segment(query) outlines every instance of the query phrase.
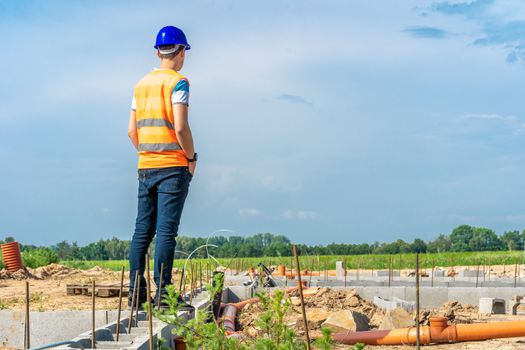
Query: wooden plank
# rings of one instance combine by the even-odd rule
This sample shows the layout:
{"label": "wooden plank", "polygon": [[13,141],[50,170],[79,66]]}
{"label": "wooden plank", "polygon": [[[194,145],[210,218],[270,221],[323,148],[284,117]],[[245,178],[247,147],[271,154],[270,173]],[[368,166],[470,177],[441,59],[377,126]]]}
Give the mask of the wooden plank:
{"label": "wooden plank", "polygon": [[[104,285],[96,286],[95,291],[95,295],[98,297],[118,297],[120,285],[116,284],[110,284]],[[91,285],[81,285],[71,284],[66,286],[66,295],[84,295],[91,296]],[[122,295],[126,297],[129,293],[129,286],[124,286]]]}

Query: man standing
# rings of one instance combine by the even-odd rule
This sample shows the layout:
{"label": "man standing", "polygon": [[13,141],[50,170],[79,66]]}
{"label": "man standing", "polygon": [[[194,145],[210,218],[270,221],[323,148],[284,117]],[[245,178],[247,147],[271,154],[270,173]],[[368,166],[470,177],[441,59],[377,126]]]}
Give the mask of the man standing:
{"label": "man standing", "polygon": [[[136,223],[130,250],[130,292],[129,305],[134,291],[135,273],[139,271],[140,285],[138,295],[140,305],[147,301],[146,282],[144,277],[145,254],[156,233],[156,242],[154,258],[154,280],[157,286],[155,301],[165,293],[164,287],[172,283],[172,268],[178,228],[189,186],[196,167],[197,155],[194,150],[193,138],[188,121],[189,84],[187,79],[179,73],[184,63],[185,53],[190,47],[183,31],[176,27],[168,26],[161,29],[157,35],[155,47],[161,65],[149,73],[135,85],[128,129],[128,134],[133,144],[138,151],[138,206]],[[181,298],[179,301],[182,307],[188,307]],[[161,264],[165,266],[160,277]]]}

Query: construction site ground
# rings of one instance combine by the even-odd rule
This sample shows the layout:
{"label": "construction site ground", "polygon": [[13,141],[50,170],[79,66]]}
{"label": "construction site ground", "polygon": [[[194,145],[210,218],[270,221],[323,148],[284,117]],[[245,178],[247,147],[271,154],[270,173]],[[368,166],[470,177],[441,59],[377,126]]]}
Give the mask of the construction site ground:
{"label": "construction site ground", "polygon": [[[12,274],[4,270],[0,271],[0,309],[21,310],[25,307],[25,281],[29,280],[31,295],[31,311],[90,310],[92,300],[90,295],[66,295],[66,284],[90,284],[93,279],[99,284],[118,284],[120,280],[120,272],[106,270],[96,267],[89,270],[77,270],[57,264],[47,266],[35,269],[29,269]],[[306,309],[310,312],[321,310],[329,312],[341,310],[352,310],[362,313],[368,317],[371,330],[377,329],[384,315],[384,311],[380,310],[370,301],[363,299],[352,289],[342,290],[332,290],[328,288],[320,288],[318,292],[305,298]],[[476,306],[464,305],[451,301],[438,309],[422,311],[421,316],[424,325],[431,315],[447,316],[452,323],[494,322],[506,320],[516,320],[525,319],[525,316],[496,315],[488,316],[479,315]],[[510,338],[483,341],[436,345],[432,345],[429,349],[498,349],[502,350],[519,349],[525,349],[525,339]],[[245,308],[240,315],[240,323],[245,333],[250,336],[256,336],[258,332],[256,325],[256,321],[262,311],[257,303]],[[298,322],[301,318],[299,299],[296,295],[292,295],[292,305],[289,313],[286,317],[286,323],[293,326],[299,324],[297,330],[299,334],[304,333]],[[96,300],[96,309],[103,310],[117,309],[119,299],[115,297],[104,298],[99,296]],[[308,323],[314,337],[320,335],[320,324]],[[381,346],[380,349],[413,349],[413,346]],[[125,273],[124,281],[128,282],[128,275]],[[349,346],[341,346],[337,349],[345,349]],[[376,348],[370,345],[366,348]]]}

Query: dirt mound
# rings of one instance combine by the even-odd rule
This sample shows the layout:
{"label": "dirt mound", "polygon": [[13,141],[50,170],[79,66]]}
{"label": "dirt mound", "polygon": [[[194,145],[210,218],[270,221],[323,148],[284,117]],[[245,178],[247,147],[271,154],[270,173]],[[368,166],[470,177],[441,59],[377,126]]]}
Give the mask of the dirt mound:
{"label": "dirt mound", "polygon": [[10,272],[6,269],[4,269],[0,270],[0,279],[4,279],[23,280],[29,278],[33,278],[32,274],[25,267],[23,268],[18,270],[14,272]]}
{"label": "dirt mound", "polygon": [[39,267],[34,269],[30,269],[31,274],[37,279],[44,279],[52,277],[62,277],[69,276],[73,274],[78,273],[79,271],[68,267],[63,265],[57,264],[56,263],[45,266]]}
{"label": "dirt mound", "polygon": [[421,316],[421,320],[423,324],[428,325],[430,317],[438,316],[447,317],[450,323],[463,324],[468,324],[480,321],[477,319],[478,308],[474,306],[467,304],[462,304],[457,301],[451,301],[444,304],[438,309],[422,311]]}
{"label": "dirt mound", "polygon": [[101,267],[97,266],[95,266],[90,269],[83,271],[83,274],[86,275],[90,276],[91,275],[97,275],[104,271]]}
{"label": "dirt mound", "polygon": [[30,268],[23,268],[15,272],[10,272],[5,269],[0,270],[0,279],[11,279],[18,280],[31,279],[35,279],[39,280],[51,278],[58,278],[70,276],[74,274],[79,273],[79,271],[68,267],[63,265],[53,263],[49,265],[40,267],[34,269]]}
{"label": "dirt mound", "polygon": [[[318,331],[321,327],[322,322],[331,314],[343,310],[348,310],[355,311],[367,317],[371,329],[377,328],[380,324],[384,316],[383,311],[370,302],[360,297],[355,290],[346,291],[340,290],[333,290],[329,288],[321,288],[312,294],[304,295],[305,304],[309,321],[308,324],[309,329],[313,331]],[[260,334],[260,330],[256,326],[257,320],[259,320],[263,311],[261,303],[256,303],[247,306],[242,310],[239,316],[239,323],[244,333],[252,337]],[[296,328],[300,334],[304,326],[301,316],[300,300],[297,291],[290,294],[292,306],[290,308],[288,313],[285,317],[285,323],[292,326],[297,326]]]}

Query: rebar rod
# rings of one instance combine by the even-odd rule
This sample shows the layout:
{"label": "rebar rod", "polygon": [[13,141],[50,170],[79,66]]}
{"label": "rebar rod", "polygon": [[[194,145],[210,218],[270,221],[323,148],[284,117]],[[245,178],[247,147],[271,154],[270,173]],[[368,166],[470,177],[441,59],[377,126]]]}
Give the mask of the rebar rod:
{"label": "rebar rod", "polygon": [[179,295],[181,295],[182,297],[183,282],[185,275],[185,269],[183,268],[182,267],[180,280],[179,287]]}
{"label": "rebar rod", "polygon": [[347,285],[347,264],[346,259],[343,260],[344,276],[344,286],[346,289]]}
{"label": "rebar rod", "polygon": [[136,300],[135,311],[135,326],[138,327],[139,317],[140,301],[140,293],[141,283],[142,275],[141,277],[139,273],[139,278],[137,284]]}
{"label": "rebar rod", "polygon": [[130,314],[128,324],[128,332],[126,333],[130,334],[133,321],[133,317],[135,304],[135,299],[137,295],[138,297],[138,290],[137,286],[138,280],[138,270],[136,270],[135,273],[134,288],[132,292],[132,296]]}
{"label": "rebar rod", "polygon": [[435,263],[433,258],[432,260],[431,276],[431,287],[435,286],[434,285],[434,275]]}
{"label": "rebar rod", "polygon": [[389,259],[388,276],[388,285],[389,289],[391,287],[392,275],[392,257],[390,254]]}
{"label": "rebar rod", "polygon": [[301,274],[299,258],[296,245],[293,245],[293,253],[295,257],[298,281],[300,296],[301,303],[301,307],[303,319],[308,350],[311,350],[311,346],[310,341],[308,326],[306,313],[303,293],[303,289],[301,277]]}
{"label": "rebar rod", "polygon": [[163,275],[164,269],[164,263],[161,263],[160,275],[159,280],[158,292],[157,299],[157,311],[160,311],[161,300],[162,296]]}
{"label": "rebar rod", "polygon": [[124,266],[122,266],[121,271],[121,275],[119,293],[119,300],[117,317],[116,332],[116,339],[117,343],[119,341],[120,331],[121,314],[122,304],[123,281],[124,279]]}
{"label": "rebar rod", "polygon": [[29,349],[30,347],[30,300],[29,285],[29,281],[26,281],[25,286],[25,296],[26,300],[25,311],[25,325],[24,332],[25,330],[24,339],[24,345],[25,349]]}
{"label": "rebar rod", "polygon": [[417,327],[416,341],[417,349],[419,350],[420,348],[420,297],[420,293],[419,272],[419,255],[420,254],[416,253],[416,329]]}
{"label": "rebar rod", "polygon": [[92,280],[92,323],[91,342],[91,349],[95,349],[95,280]]}
{"label": "rebar rod", "polygon": [[515,265],[514,274],[514,288],[518,287],[517,286],[517,271],[518,265],[516,261]]}
{"label": "rebar rod", "polygon": [[151,293],[151,287],[150,272],[149,255],[146,255],[146,274],[147,276],[146,281],[146,285],[147,297],[146,295],[147,303],[147,317],[148,321],[149,339],[149,350],[153,350],[153,335],[152,316]]}

